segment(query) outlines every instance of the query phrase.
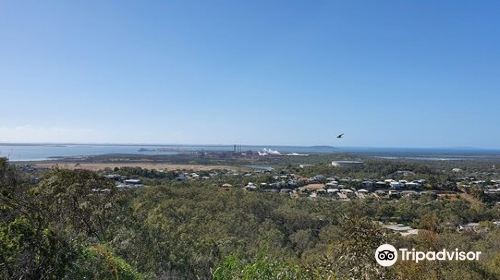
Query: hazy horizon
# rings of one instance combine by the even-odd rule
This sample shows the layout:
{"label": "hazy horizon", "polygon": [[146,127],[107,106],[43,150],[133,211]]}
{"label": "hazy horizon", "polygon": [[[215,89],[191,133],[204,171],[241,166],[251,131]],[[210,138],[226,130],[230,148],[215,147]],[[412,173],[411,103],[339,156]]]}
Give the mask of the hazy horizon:
{"label": "hazy horizon", "polygon": [[237,146],[248,147],[325,147],[343,149],[358,149],[356,148],[367,149],[430,149],[469,150],[467,149],[476,150],[491,150],[493,151],[500,150],[500,147],[486,147],[464,146],[356,146],[334,145],[323,144],[311,145],[276,144],[271,143],[265,144],[239,143],[194,143],[132,143],[94,142],[0,142],[0,146],[27,146],[34,145],[32,146],[43,145],[93,145],[100,146],[98,145],[109,146],[224,146],[231,147],[235,145]]}

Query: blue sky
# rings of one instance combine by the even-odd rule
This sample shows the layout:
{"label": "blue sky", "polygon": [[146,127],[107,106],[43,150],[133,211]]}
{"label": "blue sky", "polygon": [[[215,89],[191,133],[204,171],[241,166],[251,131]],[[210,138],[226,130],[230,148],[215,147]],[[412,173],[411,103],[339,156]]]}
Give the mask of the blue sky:
{"label": "blue sky", "polygon": [[[194,144],[251,144],[424,147],[500,147],[500,3],[495,1],[155,1],[21,1],[0,1],[0,142],[78,142]],[[345,139],[337,140],[335,135],[345,132]]]}

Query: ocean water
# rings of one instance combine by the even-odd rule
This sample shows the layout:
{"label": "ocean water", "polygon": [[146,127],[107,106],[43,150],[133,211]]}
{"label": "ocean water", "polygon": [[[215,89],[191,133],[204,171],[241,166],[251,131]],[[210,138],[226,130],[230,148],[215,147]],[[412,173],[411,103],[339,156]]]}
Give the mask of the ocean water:
{"label": "ocean water", "polygon": [[9,158],[10,161],[29,161],[48,160],[63,157],[81,157],[93,155],[108,154],[115,154],[120,153],[129,154],[138,153],[138,148],[134,146],[123,146],[101,145],[0,145],[0,156]]}
{"label": "ocean water", "polygon": [[[95,155],[114,154],[134,154],[157,155],[164,155],[198,151],[233,151],[234,145],[113,145],[55,144],[0,144],[0,157],[7,157],[12,161],[32,161],[49,160],[64,157],[82,157]],[[447,149],[439,148],[381,148],[314,146],[257,146],[246,145],[237,148],[243,151],[262,151],[265,149],[277,151],[283,154],[294,153],[302,154],[323,153],[350,153],[368,155],[390,159],[401,159],[401,158],[421,160],[462,160],[483,158],[500,157],[500,150],[464,148],[451,148]]]}
{"label": "ocean water", "polygon": [[[234,145],[93,145],[73,144],[69,145],[63,144],[35,144],[31,145],[25,144],[0,144],[0,157],[7,157],[11,161],[34,161],[49,160],[64,157],[82,157],[95,155],[114,154],[134,154],[157,155],[165,155],[199,151],[234,151]],[[329,147],[301,147],[279,146],[242,146],[237,148],[242,151],[262,151],[265,147],[283,153],[330,153],[335,152],[335,148]]]}

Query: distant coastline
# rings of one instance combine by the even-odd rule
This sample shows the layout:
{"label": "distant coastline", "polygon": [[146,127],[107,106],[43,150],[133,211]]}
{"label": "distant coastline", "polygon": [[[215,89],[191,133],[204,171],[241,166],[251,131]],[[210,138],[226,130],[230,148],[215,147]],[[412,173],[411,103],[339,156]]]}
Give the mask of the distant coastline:
{"label": "distant coastline", "polygon": [[[12,161],[39,161],[65,158],[115,154],[148,155],[172,155],[181,153],[204,152],[234,152],[234,145],[164,145],[142,144],[110,144],[36,143],[32,144],[24,143],[8,143],[0,145],[0,156],[7,157]],[[328,154],[347,153],[365,155],[389,159],[439,160],[467,160],[481,158],[500,157],[500,149],[472,148],[408,148],[354,147],[310,146],[253,145],[237,145],[236,152],[251,151],[255,152],[269,149],[285,154]]]}

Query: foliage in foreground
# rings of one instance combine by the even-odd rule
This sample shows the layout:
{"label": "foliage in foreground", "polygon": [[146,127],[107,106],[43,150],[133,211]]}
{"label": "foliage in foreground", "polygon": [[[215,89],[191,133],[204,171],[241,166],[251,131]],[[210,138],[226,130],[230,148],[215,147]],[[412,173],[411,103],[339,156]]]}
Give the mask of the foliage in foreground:
{"label": "foliage in foreground", "polygon": [[244,280],[260,279],[265,280],[283,280],[302,279],[308,276],[306,273],[300,266],[289,264],[284,261],[279,261],[270,259],[264,256],[260,256],[252,262],[246,262],[234,255],[230,255],[224,259],[222,263],[216,268],[213,274],[213,280],[232,280],[230,279]]}
{"label": "foliage in foreground", "polygon": [[[207,183],[166,183],[133,191],[116,191],[113,183],[89,171],[54,170],[47,172],[38,183],[20,173],[5,161],[0,160],[0,279],[445,279],[455,279],[459,276],[472,279],[494,279],[499,277],[500,247],[500,231],[492,227],[488,231],[473,233],[459,233],[445,226],[449,223],[499,219],[498,210],[460,200],[444,201],[423,197],[419,199],[391,201],[370,200],[346,202],[335,202],[324,200],[294,199],[276,194],[253,193],[235,189],[226,190],[211,186]],[[414,264],[407,262],[388,268],[379,267],[372,256],[375,248],[386,241],[396,246],[426,250],[434,248],[457,248],[482,251],[484,258],[479,262],[439,262]],[[424,229],[417,237],[404,238],[383,232],[377,220],[390,220],[410,224]]]}

